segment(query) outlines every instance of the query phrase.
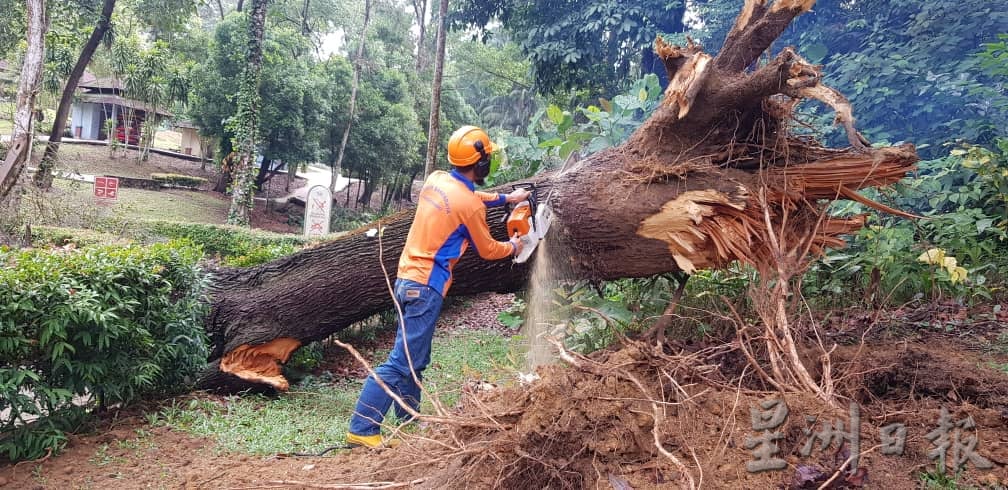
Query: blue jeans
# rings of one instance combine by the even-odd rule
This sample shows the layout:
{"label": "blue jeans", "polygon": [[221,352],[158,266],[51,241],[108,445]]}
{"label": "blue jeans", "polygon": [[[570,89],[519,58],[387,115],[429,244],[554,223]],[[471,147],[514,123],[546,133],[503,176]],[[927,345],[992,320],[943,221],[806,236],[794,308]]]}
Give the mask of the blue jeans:
{"label": "blue jeans", "polygon": [[[386,385],[415,410],[419,408],[421,396],[420,388],[413,379],[406,353],[407,347],[417,379],[422,379],[422,372],[429,365],[433,333],[444,300],[440,293],[425,285],[410,280],[397,280],[395,284],[395,299],[402,310],[405,334],[401,325],[397,329],[395,344],[386,362],[374,370]],[[393,400],[370,375],[366,380],[350,421],[350,433],[363,436],[380,434],[380,425]],[[410,414],[396,403],[395,412],[400,421],[408,419]]]}

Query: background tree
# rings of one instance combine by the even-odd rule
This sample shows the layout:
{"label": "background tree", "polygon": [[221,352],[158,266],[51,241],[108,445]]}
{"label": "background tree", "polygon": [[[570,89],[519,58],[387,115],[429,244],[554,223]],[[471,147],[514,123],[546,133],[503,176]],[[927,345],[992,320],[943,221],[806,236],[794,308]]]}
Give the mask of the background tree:
{"label": "background tree", "polygon": [[[847,95],[856,109],[862,130],[869,138],[886,141],[913,140],[929,142],[921,148],[923,156],[939,156],[944,152],[941,143],[961,139],[989,145],[1000,131],[1008,113],[995,102],[1008,96],[999,82],[979,68],[979,60],[974,55],[984,43],[996,42],[998,34],[1008,30],[1008,2],[975,0],[952,1],[862,2],[818,1],[814,10],[797,19],[793,29],[786,31],[776,46],[797,45],[812,62],[826,64],[826,80]],[[834,139],[843,138],[829,124],[829,115],[822,120]]]}
{"label": "background tree", "polygon": [[[253,178],[253,184],[259,185],[276,171],[263,167],[273,160],[282,160],[289,169],[317,160],[322,129],[327,121],[322,121],[323,116],[329,114],[330,98],[319,87],[324,85],[324,70],[316,69],[311,54],[312,48],[308,40],[290,26],[268,22],[265,29],[259,87],[261,116],[258,126],[259,151],[264,157]],[[235,115],[235,103],[245,59],[233,54],[242,51],[248,39],[243,14],[233,13],[217,24],[202,62],[193,68],[186,113],[205,135],[219,141],[218,153],[222,159],[233,151],[234,131],[226,122]],[[217,191],[224,192],[232,180],[226,177]],[[229,173],[225,167],[221,173]]]}
{"label": "background tree", "polygon": [[26,36],[26,51],[19,79],[14,124],[14,131],[10,145],[3,160],[0,164],[0,208],[6,213],[12,210],[17,210],[18,196],[20,192],[17,188],[17,183],[21,181],[24,168],[31,155],[34,139],[35,102],[41,87],[45,45],[44,42],[48,24],[44,0],[28,0],[25,5],[27,31]]}
{"label": "background tree", "polygon": [[462,0],[453,6],[452,21],[453,29],[472,28],[484,29],[493,21],[501,21],[531,63],[534,79],[540,92],[548,94],[564,93],[575,89],[585,97],[610,96],[626,86],[626,82],[648,73],[656,73],[664,82],[665,70],[652,54],[652,44],[656,35],[666,33],[681,33],[684,29],[685,2],[648,0],[631,4],[614,0],[576,0],[569,2],[556,2],[525,0],[498,0],[487,2],[472,0]]}
{"label": "background tree", "polygon": [[237,95],[237,114],[227,122],[234,134],[234,144],[237,153],[236,164],[233,171],[232,200],[226,223],[241,226],[250,226],[255,182],[254,164],[257,149],[260,96],[260,75],[263,58],[262,48],[268,0],[253,0],[252,7],[247,17],[248,31],[244,65]]}
{"label": "background tree", "polygon": [[45,152],[33,180],[38,187],[45,188],[50,187],[53,179],[52,172],[55,166],[60,143],[65,129],[74,94],[80,79],[91,60],[100,43],[111,27],[111,22],[116,0],[102,0],[101,9],[93,28],[64,84]]}
{"label": "background tree", "polygon": [[345,126],[338,154],[336,159],[332,167],[332,176],[330,186],[330,191],[335,192],[338,176],[338,170],[342,168],[342,163],[345,153],[346,145],[354,118],[357,95],[359,84],[361,67],[367,36],[367,29],[370,17],[371,7],[371,0],[365,0],[364,20],[362,25],[359,42],[353,62],[353,75],[351,83],[351,89],[348,108],[348,116],[346,119]]}
{"label": "background tree", "polygon": [[440,109],[442,86],[443,70],[445,58],[445,39],[446,35],[448,4],[448,0],[440,0],[438,15],[437,44],[435,56],[435,70],[432,85],[431,107],[428,128],[428,140],[425,163],[425,176],[429,176],[435,169],[440,121]]}

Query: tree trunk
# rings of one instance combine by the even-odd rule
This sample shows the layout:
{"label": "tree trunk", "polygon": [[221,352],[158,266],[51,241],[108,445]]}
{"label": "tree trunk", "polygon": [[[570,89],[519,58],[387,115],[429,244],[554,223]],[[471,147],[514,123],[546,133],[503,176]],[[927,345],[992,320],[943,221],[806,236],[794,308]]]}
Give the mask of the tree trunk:
{"label": "tree trunk", "polygon": [[3,204],[4,215],[17,212],[20,199],[19,185],[22,180],[22,173],[31,156],[34,138],[35,105],[41,84],[45,56],[44,52],[45,36],[49,25],[45,10],[44,0],[28,0],[26,3],[27,47],[18,85],[16,108],[13,121],[14,129],[10,146],[0,166],[0,200]]}
{"label": "tree trunk", "polygon": [[[812,0],[779,0],[768,6],[761,0],[748,0],[721,52],[714,58],[694,44],[679,48],[657,40],[655,48],[670,80],[659,108],[624,144],[597,153],[553,173],[534,177],[556,215],[543,249],[552,253],[552,264],[563,263],[567,277],[597,280],[649,276],[661,273],[723,267],[737,260],[762,269],[791,267],[829,247],[843,247],[842,235],[858,230],[866,217],[830,218],[824,211],[829,201],[849,198],[888,212],[903,214],[857,195],[856,189],[892,184],[914,169],[917,157],[913,144],[872,149],[854,128],[850,105],[842,95],[820,83],[821,72],[788,48],[754,72],[746,70],[796,16],[812,7]],[[370,238],[363,228],[339,239],[255,268],[217,270],[212,282],[212,310],[206,325],[213,345],[212,364],[203,381],[203,386],[232,389],[254,385],[288,388],[279,367],[299,345],[325,337],[392,305],[382,265],[393,276],[413,215],[406,210],[374,224],[384,231]],[[483,261],[470,251],[457,265],[450,295],[462,295],[490,291],[516,291],[526,284],[530,265]],[[810,137],[790,135],[789,124],[795,104],[808,97],[820,100],[836,109],[838,122],[845,127],[851,146],[841,149],[825,148]],[[506,240],[500,208],[488,210],[488,221],[497,239]]]}
{"label": "tree trunk", "polygon": [[419,31],[417,46],[416,65],[416,71],[419,76],[424,68],[423,58],[426,29],[426,17],[428,0],[413,0],[412,3]]}
{"label": "tree trunk", "polygon": [[438,140],[440,125],[440,104],[445,52],[446,20],[448,4],[448,0],[440,0],[436,49],[435,71],[433,83],[428,135],[428,143],[425,162],[425,177],[430,175],[436,169],[436,160]]}
{"label": "tree trunk", "polygon": [[101,41],[109,30],[116,0],[104,0],[102,8],[97,24],[85,44],[64,86],[45,152],[34,178],[34,184],[46,190],[51,186],[53,178],[52,171],[57,160],[59,148],[78,83]]}
{"label": "tree trunk", "polygon": [[364,22],[363,22],[360,40],[354,62],[352,83],[348,114],[347,125],[343,134],[337,159],[333,167],[330,188],[330,192],[334,194],[339,175],[339,169],[341,169],[346,147],[354,115],[361,68],[363,61],[364,48],[366,40],[367,29],[370,17],[371,0],[365,0]]}
{"label": "tree trunk", "polygon": [[238,96],[238,109],[237,118],[240,122],[236,131],[235,139],[237,143],[237,162],[232,171],[234,178],[232,189],[232,199],[227,220],[228,225],[249,226],[251,221],[256,171],[253,164],[255,159],[258,132],[259,86],[262,61],[262,41],[264,32],[266,12],[269,0],[254,0],[249,15],[249,24],[247,54],[247,65],[244,70]]}

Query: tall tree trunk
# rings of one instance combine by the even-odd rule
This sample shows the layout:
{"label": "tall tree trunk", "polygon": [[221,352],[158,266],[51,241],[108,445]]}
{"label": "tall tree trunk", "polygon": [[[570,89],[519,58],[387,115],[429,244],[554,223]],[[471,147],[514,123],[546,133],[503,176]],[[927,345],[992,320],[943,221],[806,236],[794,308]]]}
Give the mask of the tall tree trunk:
{"label": "tall tree trunk", "polygon": [[303,2],[301,14],[302,19],[301,32],[302,36],[307,37],[310,33],[309,16],[309,12],[310,0],[304,0]]}
{"label": "tall tree trunk", "polygon": [[[844,246],[842,236],[860,229],[866,217],[830,218],[825,209],[830,200],[851,199],[887,212],[901,213],[858,195],[857,189],[892,184],[914,169],[918,157],[912,144],[873,149],[855,129],[850,106],[841,94],[821,84],[821,71],[788,48],[756,70],[747,69],[796,16],[812,7],[812,0],[778,0],[769,6],[762,0],[748,0],[721,52],[714,58],[692,43],[683,48],[656,41],[656,51],[670,79],[659,109],[623,143],[566,166],[561,173],[533,177],[556,215],[542,247],[570,278],[601,279],[649,276],[660,273],[724,267],[736,261],[764,268],[788,268],[831,247]],[[339,239],[257,267],[217,270],[211,290],[212,309],[205,326],[212,342],[212,360],[201,384],[231,390],[252,386],[288,387],[279,367],[299,345],[325,337],[392,305],[382,266],[393,274],[414,215],[406,210],[376,223],[382,232],[372,237],[363,228]],[[488,291],[515,291],[525,285],[531,265],[483,261],[470,253],[457,264],[450,295],[462,295]],[[806,99],[818,99],[833,107],[849,138],[850,148],[827,148],[807,136],[790,134],[794,105]],[[498,240],[507,240],[499,207],[488,211],[488,222]]]}
{"label": "tall tree trunk", "polygon": [[330,193],[335,192],[335,188],[339,177],[339,169],[341,169],[347,143],[355,111],[356,98],[359,85],[360,72],[362,67],[364,48],[366,40],[367,29],[370,17],[371,0],[365,0],[364,22],[363,22],[360,40],[354,62],[352,83],[349,104],[347,124],[343,134],[337,159],[333,167],[330,185]]}
{"label": "tall tree trunk", "polygon": [[413,0],[412,3],[416,20],[419,30],[416,59],[416,71],[418,75],[424,70],[424,57],[426,26],[426,19],[428,0]]}
{"label": "tall tree trunk", "polygon": [[219,10],[220,20],[224,21],[225,17],[225,12],[223,4],[221,0],[216,0],[217,5]]}
{"label": "tall tree trunk", "polygon": [[251,222],[251,214],[255,189],[256,170],[254,164],[258,134],[258,112],[260,100],[259,87],[262,58],[262,41],[264,33],[266,12],[270,0],[253,0],[252,7],[249,17],[247,56],[247,64],[244,70],[238,96],[238,109],[237,118],[240,122],[235,137],[238,156],[233,172],[232,197],[227,223],[240,226],[249,226]]}
{"label": "tall tree trunk", "polygon": [[26,1],[27,48],[19,79],[15,114],[13,119],[14,129],[10,146],[0,166],[0,214],[9,216],[17,212],[20,200],[20,188],[24,169],[31,156],[34,138],[35,104],[41,84],[45,55],[45,36],[48,29],[48,19],[45,9],[44,0],[30,0]]}
{"label": "tall tree trunk", "polygon": [[430,175],[436,169],[436,160],[440,122],[440,103],[442,84],[445,49],[446,23],[448,0],[440,0],[436,49],[435,70],[432,91],[428,136],[428,143],[425,162],[425,177]]}
{"label": "tall tree trunk", "polygon": [[101,41],[109,30],[116,0],[103,0],[102,9],[95,27],[85,44],[77,60],[68,77],[63,89],[45,152],[34,178],[34,184],[44,189],[50,188],[53,178],[52,171],[57,160],[59,148],[78,83]]}

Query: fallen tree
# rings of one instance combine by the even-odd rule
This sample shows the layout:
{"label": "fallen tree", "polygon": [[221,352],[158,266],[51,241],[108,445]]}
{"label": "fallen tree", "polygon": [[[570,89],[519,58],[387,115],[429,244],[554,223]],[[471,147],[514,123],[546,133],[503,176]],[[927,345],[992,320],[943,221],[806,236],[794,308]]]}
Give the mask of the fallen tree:
{"label": "fallen tree", "polygon": [[[764,65],[757,61],[794,18],[812,7],[812,0],[747,0],[720,53],[713,57],[691,41],[684,48],[656,40],[655,51],[666,67],[669,81],[659,108],[624,144],[597,153],[554,172],[531,179],[553,194],[550,203],[556,215],[548,244],[574,278],[603,279],[650,276],[659,273],[723,267],[736,260],[763,268],[774,262],[786,262],[844,244],[841,236],[861,228],[865,216],[831,220],[824,212],[828,201],[849,198],[887,212],[901,213],[858,195],[857,189],[891,184],[913,170],[918,157],[912,144],[874,149],[856,130],[850,103],[838,92],[821,84],[821,70],[787,47]],[[279,367],[299,345],[317,340],[391,306],[385,271],[393,272],[413,216],[408,210],[373,225],[383,231],[372,238],[362,229],[331,242],[255,268],[218,270],[213,277],[212,310],[206,325],[213,345],[211,366],[203,378],[202,386],[232,390],[268,386],[282,390],[288,387]],[[466,257],[459,264],[450,294],[461,295],[487,291],[516,291],[525,285],[530,267]],[[845,128],[850,147],[826,148],[813,138],[791,133],[794,106],[806,99],[816,99],[836,110],[836,122]],[[487,214],[499,239],[505,239],[498,210]]]}

